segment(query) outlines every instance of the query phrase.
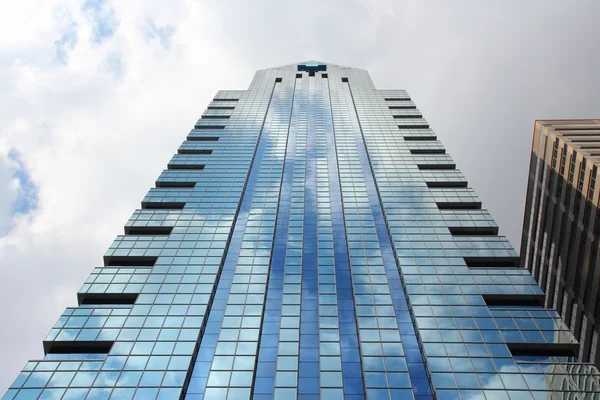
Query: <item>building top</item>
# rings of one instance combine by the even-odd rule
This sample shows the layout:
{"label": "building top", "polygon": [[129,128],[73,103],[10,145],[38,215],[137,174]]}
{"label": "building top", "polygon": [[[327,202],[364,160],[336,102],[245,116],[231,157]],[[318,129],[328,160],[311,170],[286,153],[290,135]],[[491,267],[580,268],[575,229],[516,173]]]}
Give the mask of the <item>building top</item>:
{"label": "building top", "polygon": [[[315,71],[321,71],[325,72],[328,67],[347,68],[351,68],[346,66],[329,62],[318,60],[310,59],[312,60],[306,60],[288,64],[277,67],[275,68],[280,68],[297,67],[299,71],[308,71],[306,72]],[[362,69],[353,68],[352,69],[360,70]],[[272,69],[271,67],[267,69]]]}
{"label": "building top", "polygon": [[536,120],[533,140],[532,151],[538,157],[544,159],[547,165],[558,173],[568,184],[573,186],[596,205],[598,205],[599,195],[595,189],[600,159],[600,119],[589,119],[585,120]]}

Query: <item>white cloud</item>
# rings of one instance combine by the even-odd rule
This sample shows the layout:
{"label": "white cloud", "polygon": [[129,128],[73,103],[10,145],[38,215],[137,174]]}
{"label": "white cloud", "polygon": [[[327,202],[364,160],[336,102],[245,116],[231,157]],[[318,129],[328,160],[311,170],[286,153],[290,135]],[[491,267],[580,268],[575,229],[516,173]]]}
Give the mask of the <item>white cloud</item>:
{"label": "white cloud", "polygon": [[[0,392],[4,390],[27,360],[41,356],[41,341],[66,305],[75,305],[75,293],[93,267],[100,264],[105,250],[156,178],[214,93],[227,85],[228,78],[238,75],[237,83],[250,82],[251,72],[228,67],[227,56],[212,46],[210,39],[204,44],[191,38],[208,37],[209,24],[203,24],[199,5],[190,5],[190,13],[164,11],[158,2],[142,14],[137,7],[118,2],[100,4],[101,10],[92,12],[80,2],[57,3],[55,7],[24,7],[11,13],[22,24],[32,18],[44,22],[23,27],[18,24],[9,25],[18,39],[11,41],[2,34],[0,86],[4,90],[0,102],[0,187],[5,189],[0,205],[0,221],[4,225],[18,188],[14,187],[14,168],[9,168],[7,153],[17,151],[39,190],[38,208],[25,218],[13,221],[10,233],[0,238],[2,315]],[[112,15],[118,21],[112,34],[99,38],[98,16]]]}
{"label": "white cloud", "polygon": [[0,16],[0,185],[0,227],[9,219],[13,174],[7,162],[8,151],[17,151],[38,190],[37,210],[15,221],[11,232],[0,239],[0,281],[2,330],[0,338],[0,391],[7,386],[28,359],[41,356],[41,341],[66,305],[74,305],[77,290],[130,215],[218,89],[246,89],[255,70],[309,58],[369,69],[378,88],[407,88],[486,203],[518,246],[532,126],[534,118],[590,116],[599,101],[600,85],[596,72],[599,8],[546,3],[542,6],[505,2],[493,8],[476,6],[471,2],[458,5],[360,1],[250,2],[228,1],[102,1],[50,0],[41,2],[21,1],[5,5]]}

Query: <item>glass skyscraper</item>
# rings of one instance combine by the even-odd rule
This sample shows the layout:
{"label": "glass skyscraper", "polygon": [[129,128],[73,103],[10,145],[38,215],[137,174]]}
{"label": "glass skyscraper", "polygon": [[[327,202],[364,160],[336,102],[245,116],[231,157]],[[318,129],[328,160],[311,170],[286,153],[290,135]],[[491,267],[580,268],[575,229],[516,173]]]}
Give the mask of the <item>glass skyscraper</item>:
{"label": "glass skyscraper", "polygon": [[497,235],[499,229],[404,90],[376,90],[367,71],[314,61],[258,71],[248,90],[219,92],[132,216],[105,255],[103,266],[95,268],[78,293],[79,306],[67,309],[44,340],[45,358],[27,363],[3,399],[168,399],[207,400],[325,399],[330,400],[445,399],[502,400],[599,398],[598,371],[591,365],[576,362],[578,344],[554,310],[543,308],[543,294],[506,239]]}

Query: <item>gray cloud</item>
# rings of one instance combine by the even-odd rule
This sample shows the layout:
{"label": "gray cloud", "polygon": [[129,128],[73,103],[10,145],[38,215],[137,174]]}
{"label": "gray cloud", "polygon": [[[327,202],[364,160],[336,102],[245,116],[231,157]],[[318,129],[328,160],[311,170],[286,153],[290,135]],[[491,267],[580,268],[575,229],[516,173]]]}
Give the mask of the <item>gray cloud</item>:
{"label": "gray cloud", "polygon": [[[89,2],[102,12],[90,12],[77,3],[67,10],[58,2],[14,2],[0,20],[0,89],[0,188],[8,187],[12,175],[3,156],[12,148],[19,152],[38,190],[38,207],[26,218],[18,219],[10,234],[0,239],[0,292],[4,295],[0,313],[5,328],[0,335],[0,392],[9,384],[28,359],[41,356],[41,341],[66,305],[75,305],[75,293],[142,198],[217,89],[246,89],[255,70],[313,58],[369,70],[378,89],[407,89],[513,245],[519,246],[532,133],[534,119],[599,117],[600,79],[597,73],[600,6],[597,2],[515,2],[446,2],[348,1],[258,2],[221,1],[201,2]],[[65,15],[69,15],[69,29],[77,40],[70,44],[63,64],[55,63],[55,44],[65,34]],[[101,18],[110,18],[110,34],[98,41]],[[8,219],[11,205],[0,199],[0,227]],[[148,40],[148,21],[152,21],[154,40]],[[32,18],[40,24],[27,24]]]}

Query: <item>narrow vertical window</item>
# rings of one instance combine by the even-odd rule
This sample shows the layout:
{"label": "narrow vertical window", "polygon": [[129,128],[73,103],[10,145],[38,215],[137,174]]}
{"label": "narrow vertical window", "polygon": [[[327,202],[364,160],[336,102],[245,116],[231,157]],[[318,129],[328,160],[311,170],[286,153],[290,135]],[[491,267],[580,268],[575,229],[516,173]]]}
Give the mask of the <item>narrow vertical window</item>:
{"label": "narrow vertical window", "polygon": [[574,178],[575,162],[575,154],[572,154],[570,157],[570,161],[569,174],[568,181],[571,186],[573,183]]}
{"label": "narrow vertical window", "polygon": [[583,190],[585,174],[585,160],[582,159],[580,166],[578,181],[578,185],[577,189],[581,192]]}
{"label": "narrow vertical window", "polygon": [[553,147],[551,164],[552,168],[555,168],[557,163],[558,144],[558,138],[556,138]]}
{"label": "narrow vertical window", "polygon": [[591,173],[589,186],[588,193],[588,199],[593,200],[594,193],[595,189],[595,185],[597,169],[597,166],[594,165]]}
{"label": "narrow vertical window", "polygon": [[567,152],[567,144],[565,143],[563,147],[561,155],[560,168],[560,174],[563,175],[565,171],[566,158]]}

